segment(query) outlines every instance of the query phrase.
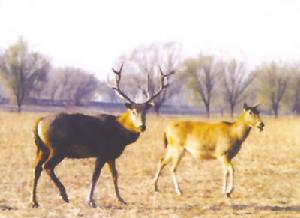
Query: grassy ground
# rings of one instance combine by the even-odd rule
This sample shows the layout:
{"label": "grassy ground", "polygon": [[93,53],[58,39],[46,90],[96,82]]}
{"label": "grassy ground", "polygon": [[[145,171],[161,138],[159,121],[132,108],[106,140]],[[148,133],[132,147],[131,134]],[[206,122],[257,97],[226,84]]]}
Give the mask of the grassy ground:
{"label": "grassy ground", "polygon": [[88,193],[93,166],[94,159],[71,160],[66,158],[56,169],[57,174],[66,187],[70,200],[69,204],[64,203],[61,199],[56,188],[44,172],[41,177],[38,189],[38,197],[41,208],[33,209],[29,207],[33,178],[33,166],[35,155],[35,146],[33,141],[32,128],[35,118],[45,114],[23,113],[1,113],[0,114],[0,146],[1,150],[0,163],[0,217],[123,217],[244,217],[285,217],[300,217],[300,118],[282,118],[278,120],[263,117],[266,127],[263,133],[253,130],[244,144],[239,154],[234,160],[236,187],[231,199],[225,199],[221,193],[222,179],[222,169],[218,161],[206,161],[200,162],[193,159],[188,155],[184,157],[178,169],[178,180],[183,192],[183,196],[176,196],[167,166],[159,182],[160,193],[153,192],[152,180],[157,163],[163,150],[162,135],[163,128],[171,118],[148,116],[148,129],[135,144],[129,145],[117,162],[120,177],[119,184],[122,197],[129,203],[125,206],[118,203],[115,198],[113,185],[110,173],[105,166],[96,189],[95,198],[98,205],[97,209],[89,208],[85,201]]}

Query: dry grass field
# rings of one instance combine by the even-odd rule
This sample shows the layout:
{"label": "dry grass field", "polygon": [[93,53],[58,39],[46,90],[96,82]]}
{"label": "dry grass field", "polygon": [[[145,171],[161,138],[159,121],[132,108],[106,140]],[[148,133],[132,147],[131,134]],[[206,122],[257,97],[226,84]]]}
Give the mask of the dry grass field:
{"label": "dry grass field", "polygon": [[97,209],[89,208],[86,202],[94,160],[90,159],[73,160],[69,159],[64,160],[56,169],[57,174],[66,187],[70,200],[69,204],[64,203],[59,196],[57,189],[44,172],[41,177],[38,189],[39,208],[33,209],[29,206],[33,181],[33,166],[36,148],[33,140],[32,127],[36,118],[46,114],[40,113],[12,113],[0,112],[0,147],[1,151],[0,160],[0,217],[37,217],[41,218],[68,217],[167,217],[231,217],[272,217],[300,217],[300,118],[282,118],[278,120],[262,117],[266,125],[264,132],[260,133],[256,130],[252,131],[249,137],[243,145],[240,152],[233,162],[235,167],[235,189],[231,199],[225,199],[221,193],[222,179],[222,167],[217,161],[197,161],[186,155],[179,166],[177,174],[179,183],[183,191],[183,195],[179,197],[175,194],[168,167],[164,170],[159,182],[160,193],[155,193],[152,184],[152,180],[158,160],[163,150],[162,133],[164,127],[170,119],[176,118],[148,116],[147,130],[136,143],[129,145],[121,157],[117,160],[117,164],[120,176],[119,183],[121,194],[128,204],[124,205],[119,204],[115,198],[112,179],[107,167],[104,168],[96,189],[95,197],[98,207]]}

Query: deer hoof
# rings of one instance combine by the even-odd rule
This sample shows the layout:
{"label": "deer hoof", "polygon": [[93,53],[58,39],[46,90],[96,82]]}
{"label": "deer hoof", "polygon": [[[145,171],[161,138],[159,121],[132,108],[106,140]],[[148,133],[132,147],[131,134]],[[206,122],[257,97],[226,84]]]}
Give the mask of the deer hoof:
{"label": "deer hoof", "polygon": [[183,195],[182,194],[181,188],[180,190],[179,188],[175,190],[177,195],[179,196]]}
{"label": "deer hoof", "polygon": [[120,197],[119,196],[118,200],[120,203],[126,205],[127,204],[125,200],[124,200]]}
{"label": "deer hoof", "polygon": [[63,195],[62,198],[66,203],[69,203],[69,200],[67,195]]}
{"label": "deer hoof", "polygon": [[231,198],[231,193],[225,193],[225,197],[227,198]]}
{"label": "deer hoof", "polygon": [[90,200],[88,203],[89,206],[93,208],[96,208],[97,207],[96,204],[94,200]]}
{"label": "deer hoof", "polygon": [[39,206],[40,205],[36,202],[32,202],[31,205],[32,208],[38,208]]}

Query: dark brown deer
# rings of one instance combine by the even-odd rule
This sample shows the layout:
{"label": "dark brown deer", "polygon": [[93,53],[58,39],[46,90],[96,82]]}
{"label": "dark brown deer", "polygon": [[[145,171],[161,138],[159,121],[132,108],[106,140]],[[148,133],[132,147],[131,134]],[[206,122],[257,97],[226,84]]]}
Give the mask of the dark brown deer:
{"label": "dark brown deer", "polygon": [[58,188],[63,200],[69,202],[67,194],[64,186],[56,176],[54,169],[64,158],[83,158],[96,157],[95,168],[92,177],[91,187],[88,197],[88,204],[93,207],[97,207],[93,198],[94,189],[101,172],[102,167],[107,163],[112,174],[117,199],[124,204],[125,202],[119,194],[118,181],[118,175],[115,162],[117,158],[121,155],[126,146],[136,141],[142,132],[146,130],[146,112],[152,105],[152,100],[160,94],[169,85],[165,81],[169,75],[174,74],[174,70],[168,74],[161,73],[161,87],[153,96],[143,103],[136,104],[124,93],[120,89],[121,75],[123,64],[119,71],[112,69],[116,76],[116,86],[113,88],[120,97],[126,101],[125,105],[128,110],[118,116],[103,114],[93,116],[76,113],[76,114],[61,113],[56,115],[41,118],[37,121],[34,132],[37,149],[35,171],[32,198],[32,207],[38,207],[36,192],[39,178],[43,169],[45,169],[47,173]]}

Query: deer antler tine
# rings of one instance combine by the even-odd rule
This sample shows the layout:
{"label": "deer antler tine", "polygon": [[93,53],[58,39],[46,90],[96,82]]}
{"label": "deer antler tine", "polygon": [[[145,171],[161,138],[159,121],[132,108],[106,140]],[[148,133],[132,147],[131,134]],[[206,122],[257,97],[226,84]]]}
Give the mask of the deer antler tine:
{"label": "deer antler tine", "polygon": [[113,72],[118,75],[121,76],[121,73],[123,69],[124,62],[123,61],[119,70],[115,70],[113,67],[112,70]]}
{"label": "deer antler tine", "polygon": [[[159,68],[161,76],[161,86],[159,91],[146,101],[148,102],[152,101],[155,98],[164,90],[168,87],[169,83],[168,85],[168,76],[169,76],[175,73],[175,71],[172,71],[168,74],[164,74],[164,73],[161,68],[161,66],[159,66]],[[167,81],[165,85],[165,79],[166,77],[166,81]]]}
{"label": "deer antler tine", "polygon": [[118,71],[113,68],[112,67],[112,71],[116,74],[116,83],[114,88],[112,89],[115,90],[118,95],[126,101],[127,101],[133,104],[134,102],[124,93],[120,90],[120,85],[121,75],[124,63],[125,62],[123,62],[119,70]]}
{"label": "deer antler tine", "polygon": [[160,72],[163,77],[167,77],[175,73],[177,72],[174,70],[171,71],[167,74],[166,74],[162,71],[161,66],[159,66]]}
{"label": "deer antler tine", "polygon": [[176,72],[177,71],[173,70],[168,74],[165,76],[169,76],[176,73]]}
{"label": "deer antler tine", "polygon": [[161,66],[159,66],[159,68],[161,76],[164,76],[164,74],[161,68]]}
{"label": "deer antler tine", "polygon": [[119,71],[122,72],[124,64],[124,62],[122,62],[121,66]]}

